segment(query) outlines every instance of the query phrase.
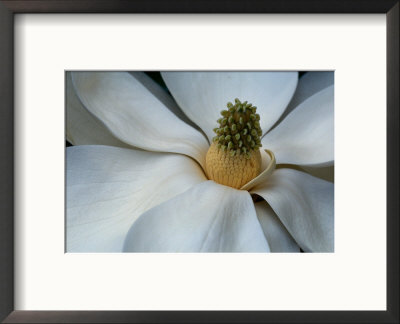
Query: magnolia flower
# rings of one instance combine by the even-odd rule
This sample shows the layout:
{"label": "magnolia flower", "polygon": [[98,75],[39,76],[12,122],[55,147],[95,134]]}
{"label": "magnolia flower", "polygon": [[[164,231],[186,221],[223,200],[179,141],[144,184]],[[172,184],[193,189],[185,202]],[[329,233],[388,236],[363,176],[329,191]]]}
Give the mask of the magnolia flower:
{"label": "magnolia flower", "polygon": [[333,169],[333,72],[310,72],[299,78],[296,72],[163,72],[162,77],[172,96],[144,73],[98,72],[67,72],[67,138],[74,146],[67,148],[66,161],[67,173],[66,252],[271,252],[333,252],[334,246],[333,195],[334,183],[313,175]]}

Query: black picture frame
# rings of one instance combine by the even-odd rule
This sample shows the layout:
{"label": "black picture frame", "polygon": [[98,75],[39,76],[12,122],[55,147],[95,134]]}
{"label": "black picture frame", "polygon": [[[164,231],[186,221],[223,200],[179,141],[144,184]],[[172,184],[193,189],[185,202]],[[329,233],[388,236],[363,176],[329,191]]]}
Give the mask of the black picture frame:
{"label": "black picture frame", "polygon": [[[0,196],[0,319],[6,323],[36,323],[40,322],[89,323],[167,323],[198,322],[221,323],[343,323],[399,323],[399,89],[399,0],[248,0],[244,1],[228,0],[95,0],[70,1],[66,0],[38,1],[0,0]],[[382,311],[18,311],[14,309],[14,145],[13,66],[13,43],[14,15],[19,13],[350,13],[354,14],[373,13],[386,14],[387,20],[387,311]]]}

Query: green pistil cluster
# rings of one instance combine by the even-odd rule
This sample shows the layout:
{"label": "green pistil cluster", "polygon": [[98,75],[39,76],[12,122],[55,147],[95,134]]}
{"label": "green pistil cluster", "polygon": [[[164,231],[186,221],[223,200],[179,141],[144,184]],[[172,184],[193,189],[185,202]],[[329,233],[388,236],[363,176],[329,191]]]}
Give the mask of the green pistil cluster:
{"label": "green pistil cluster", "polygon": [[218,119],[219,127],[214,128],[214,132],[218,135],[213,138],[213,142],[217,143],[219,149],[229,152],[231,156],[242,154],[249,158],[253,150],[258,150],[261,146],[261,139],[262,132],[259,121],[261,117],[256,112],[256,107],[246,101],[242,103],[239,99],[235,98],[235,105],[230,102],[226,103],[228,109],[221,111],[222,118]]}

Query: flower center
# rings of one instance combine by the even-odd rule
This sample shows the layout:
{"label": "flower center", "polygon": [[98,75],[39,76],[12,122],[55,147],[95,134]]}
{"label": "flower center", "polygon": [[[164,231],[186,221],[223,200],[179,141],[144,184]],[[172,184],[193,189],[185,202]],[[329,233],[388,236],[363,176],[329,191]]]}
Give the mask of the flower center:
{"label": "flower center", "polygon": [[235,188],[240,188],[255,177],[260,173],[261,159],[260,151],[262,131],[259,124],[260,117],[256,112],[256,107],[246,101],[242,103],[239,99],[235,99],[235,105],[228,101],[226,110],[221,111],[221,118],[217,121],[220,125],[213,130],[216,134],[206,156],[206,170],[208,177],[218,183]]}

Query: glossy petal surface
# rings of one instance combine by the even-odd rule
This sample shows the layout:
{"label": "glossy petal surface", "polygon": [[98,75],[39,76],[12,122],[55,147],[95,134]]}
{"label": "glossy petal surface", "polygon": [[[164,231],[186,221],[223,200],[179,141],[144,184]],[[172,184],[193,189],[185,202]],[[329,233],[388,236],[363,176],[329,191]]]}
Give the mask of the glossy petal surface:
{"label": "glossy petal surface", "polygon": [[334,187],[333,183],[314,177],[306,173],[290,169],[277,169],[266,183],[253,189],[252,192],[256,193],[261,196],[267,201],[296,242],[304,251],[311,252],[333,252],[334,248]]}
{"label": "glossy petal surface", "polygon": [[124,252],[269,252],[269,248],[256,214],[253,202],[248,192],[237,190],[217,184],[211,180],[193,187],[184,193],[144,213],[133,225],[129,231],[124,247]]}
{"label": "glossy petal surface", "polygon": [[140,151],[104,146],[76,146],[67,148],[67,191],[66,195],[67,203],[66,220],[67,232],[67,252],[121,252],[125,236],[133,222],[145,211],[185,191],[194,185],[206,180],[201,169],[195,161],[182,155]]}
{"label": "glossy petal surface", "polygon": [[152,93],[149,86],[144,84],[140,74],[136,77],[126,72],[72,72],[73,83],[80,99],[87,109],[107,126],[114,135],[122,141],[136,147],[152,151],[179,153],[193,157],[203,166],[208,144],[203,135],[192,127],[185,123],[166,107],[161,99]]}
{"label": "glossy petal surface", "polygon": [[291,236],[274,212],[268,204],[264,201],[255,204],[256,212],[261,225],[271,250],[271,252],[282,253],[295,253],[300,252],[300,248]]}
{"label": "glossy petal surface", "polygon": [[291,164],[315,166],[328,166],[333,164],[334,158],[334,89],[332,85],[314,95],[303,102],[295,109],[278,125],[261,139],[263,147],[271,150],[275,153],[276,159],[278,164]]}
{"label": "glossy petal surface", "polygon": [[89,112],[83,105],[77,95],[73,86],[70,72],[68,72],[66,76],[66,135],[69,142],[74,145],[108,145],[120,147],[131,147],[127,144],[122,142],[113,135],[103,123]]}

